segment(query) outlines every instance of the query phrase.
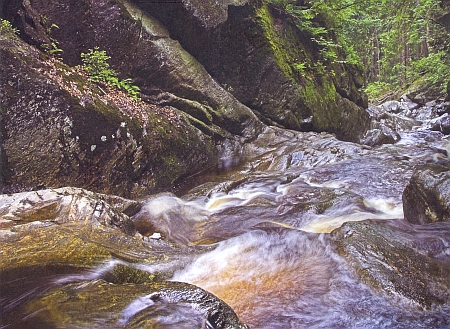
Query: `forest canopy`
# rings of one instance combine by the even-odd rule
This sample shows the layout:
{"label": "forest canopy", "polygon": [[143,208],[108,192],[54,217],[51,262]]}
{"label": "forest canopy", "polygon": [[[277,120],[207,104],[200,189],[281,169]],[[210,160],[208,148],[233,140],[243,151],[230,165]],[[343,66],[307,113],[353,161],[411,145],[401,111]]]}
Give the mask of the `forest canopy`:
{"label": "forest canopy", "polygon": [[345,61],[350,64],[357,65],[364,71],[364,84],[367,92],[372,98],[385,91],[405,88],[417,81],[435,86],[444,92],[450,73],[450,63],[449,59],[450,41],[449,35],[450,29],[449,17],[450,1],[428,0],[312,0],[308,1],[290,0],[269,0],[272,5],[290,15],[300,29],[310,34],[313,40],[323,48],[324,60],[331,60],[337,57],[336,51],[345,53]]}

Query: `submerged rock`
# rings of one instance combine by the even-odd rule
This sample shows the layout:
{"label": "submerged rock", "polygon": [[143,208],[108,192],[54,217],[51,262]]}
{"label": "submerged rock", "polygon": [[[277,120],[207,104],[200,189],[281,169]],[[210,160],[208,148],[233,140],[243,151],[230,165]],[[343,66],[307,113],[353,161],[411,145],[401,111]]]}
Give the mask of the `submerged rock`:
{"label": "submerged rock", "polygon": [[436,307],[447,304],[450,299],[450,259],[448,253],[448,246],[450,242],[450,225],[446,223],[438,223],[431,226],[414,227],[400,219],[395,221],[375,220],[368,220],[361,222],[348,222],[332,233],[335,248],[353,266],[360,277],[368,284],[377,289],[395,297],[405,298],[414,305],[426,308]]}
{"label": "submerged rock", "polygon": [[411,178],[403,193],[402,200],[403,198],[404,215],[406,220],[414,224],[425,224],[435,222],[450,221],[450,173],[448,165],[443,166],[435,164],[429,164],[416,169]]}
{"label": "submerged rock", "polygon": [[189,284],[177,282],[159,282],[143,284],[113,284],[99,280],[70,284],[47,293],[43,296],[25,305],[19,314],[19,319],[15,321],[14,325],[18,325],[22,328],[34,328],[38,324],[43,327],[65,328],[76,325],[81,327],[98,328],[180,328],[244,329],[248,327],[240,322],[233,310],[225,303],[213,295],[202,289]]}

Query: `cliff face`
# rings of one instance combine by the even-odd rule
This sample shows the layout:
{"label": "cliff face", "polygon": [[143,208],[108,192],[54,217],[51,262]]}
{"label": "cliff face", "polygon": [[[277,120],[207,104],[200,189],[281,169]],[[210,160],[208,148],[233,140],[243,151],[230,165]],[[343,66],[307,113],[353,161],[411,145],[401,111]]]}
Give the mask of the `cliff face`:
{"label": "cliff face", "polygon": [[[164,3],[143,1],[105,0],[65,0],[54,2],[39,0],[15,0],[3,3],[3,14],[20,32],[20,40],[2,38],[2,131],[2,172],[4,191],[17,191],[44,186],[58,186],[69,185],[127,196],[136,196],[157,191],[172,184],[179,179],[200,171],[216,163],[218,155],[217,145],[238,145],[256,138],[266,123],[299,130],[329,131],[346,140],[359,141],[368,126],[368,117],[362,106],[366,105],[357,90],[358,84],[357,71],[342,64],[333,64],[333,75],[306,76],[294,67],[301,56],[313,61],[318,55],[318,49],[282,14],[262,3],[231,1],[218,3],[204,0]],[[141,88],[143,103],[137,104],[117,101],[115,94],[92,85],[83,74],[73,69],[81,60],[80,54],[96,47],[103,50],[111,57],[110,63],[121,79],[130,77]],[[48,54],[53,50],[62,50],[61,56],[64,63],[48,60]]]}
{"label": "cliff face", "polygon": [[[361,74],[355,67],[338,61],[326,63],[328,71],[320,73],[301,69],[301,65],[315,65],[320,60],[320,47],[311,40],[311,36],[298,28],[288,14],[274,7],[259,1],[248,1],[237,3],[230,1],[227,13],[217,18],[217,7],[214,1],[189,1],[167,4],[137,0],[133,0],[145,11],[159,20],[167,27],[172,38],[179,40],[182,46],[200,62],[212,76],[241,102],[253,110],[263,122],[297,130],[309,130],[334,132],[340,139],[357,141],[368,126],[368,117],[363,108],[367,107],[367,102],[358,90],[362,85]],[[210,17],[208,13],[214,13],[215,21]]]}

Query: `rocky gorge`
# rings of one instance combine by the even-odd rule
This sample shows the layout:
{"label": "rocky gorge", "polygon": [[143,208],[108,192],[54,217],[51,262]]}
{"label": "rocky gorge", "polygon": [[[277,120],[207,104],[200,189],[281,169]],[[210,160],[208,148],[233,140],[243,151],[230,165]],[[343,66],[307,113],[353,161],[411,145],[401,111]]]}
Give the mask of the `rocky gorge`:
{"label": "rocky gorge", "polygon": [[[1,14],[20,32],[3,30],[0,39],[1,57],[0,194],[0,278],[1,326],[7,328],[356,328],[448,328],[450,283],[449,104],[444,95],[430,95],[412,89],[397,99],[370,106],[358,90],[362,86],[359,69],[343,62],[330,63],[334,74],[298,71],[296,62],[319,60],[318,52],[305,35],[267,3],[256,1],[178,1],[173,2],[64,0],[53,3],[37,0],[4,2]],[[92,81],[80,67],[80,53],[96,47],[107,50],[112,67],[124,78],[130,77],[140,89],[140,102],[118,90]],[[56,59],[42,45],[50,45],[62,55]]]}

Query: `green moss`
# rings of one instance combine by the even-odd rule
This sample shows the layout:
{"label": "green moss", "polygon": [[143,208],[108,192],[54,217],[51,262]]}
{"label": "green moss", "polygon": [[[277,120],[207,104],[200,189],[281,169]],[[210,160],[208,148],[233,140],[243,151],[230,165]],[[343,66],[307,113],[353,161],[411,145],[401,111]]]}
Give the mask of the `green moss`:
{"label": "green moss", "polygon": [[256,14],[260,24],[263,28],[264,34],[267,39],[274,54],[277,64],[286,76],[291,78],[293,77],[293,73],[292,69],[289,64],[289,56],[283,48],[283,41],[277,34],[274,27],[274,20],[272,15],[267,5],[268,4],[263,4],[258,10],[257,8]]}
{"label": "green moss", "polygon": [[117,264],[112,270],[104,274],[102,279],[108,282],[116,284],[121,284],[128,283],[141,284],[154,282],[158,278],[158,274],[151,273],[146,271],[131,267],[121,264]]}
{"label": "green moss", "polygon": [[336,105],[336,90],[333,82],[322,76],[320,81],[308,81],[302,89],[301,94],[306,106],[313,110],[313,124],[316,129],[323,130],[330,130],[332,131],[340,127],[341,117],[341,111]]}
{"label": "green moss", "polygon": [[300,78],[306,74],[306,72],[311,65],[311,57],[298,42],[298,35],[293,26],[289,24],[285,24],[284,19],[276,20],[270,10],[267,4],[263,4],[262,6],[256,9],[256,13],[257,23],[262,27],[265,37],[269,43],[277,64],[286,77],[290,79],[294,82],[299,82]]}

